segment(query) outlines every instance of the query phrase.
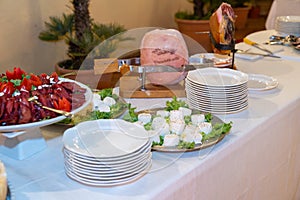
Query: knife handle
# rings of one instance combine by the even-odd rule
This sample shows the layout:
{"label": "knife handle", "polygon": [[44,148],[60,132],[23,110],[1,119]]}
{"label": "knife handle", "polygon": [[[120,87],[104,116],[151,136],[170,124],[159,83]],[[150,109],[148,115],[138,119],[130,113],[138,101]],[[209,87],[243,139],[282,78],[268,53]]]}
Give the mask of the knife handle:
{"label": "knife handle", "polygon": [[245,38],[244,37],[243,42],[249,45],[253,45],[251,46],[258,44],[252,41],[247,38]]}

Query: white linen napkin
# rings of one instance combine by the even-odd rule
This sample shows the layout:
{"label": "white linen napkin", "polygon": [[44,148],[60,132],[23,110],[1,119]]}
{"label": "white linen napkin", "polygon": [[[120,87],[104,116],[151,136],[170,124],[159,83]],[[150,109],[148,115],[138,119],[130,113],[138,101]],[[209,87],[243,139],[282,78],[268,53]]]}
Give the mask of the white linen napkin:
{"label": "white linen napkin", "polygon": [[[243,50],[241,51],[246,51],[250,53],[266,54],[268,53],[257,48],[242,42],[237,44],[236,45],[236,49]],[[239,54],[238,52],[234,55],[238,58],[249,60],[255,60],[263,58],[263,56],[259,55],[255,55],[240,53]],[[273,53],[275,54],[279,52],[283,51],[283,47],[281,46],[276,46],[264,45],[265,48],[269,50]]]}

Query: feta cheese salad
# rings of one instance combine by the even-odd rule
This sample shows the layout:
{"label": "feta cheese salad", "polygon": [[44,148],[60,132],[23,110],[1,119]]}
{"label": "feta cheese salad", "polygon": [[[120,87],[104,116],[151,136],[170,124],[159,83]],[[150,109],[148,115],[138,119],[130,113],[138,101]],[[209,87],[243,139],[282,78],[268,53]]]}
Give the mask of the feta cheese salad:
{"label": "feta cheese salad", "polygon": [[152,141],[152,149],[160,151],[188,151],[206,148],[222,140],[232,127],[232,122],[225,123],[220,119],[210,113],[202,113],[199,111],[189,108],[185,101],[179,100],[175,97],[170,101],[166,101],[166,108],[146,110],[139,112],[135,112],[136,108],[132,108],[130,103],[128,113],[124,115],[123,119],[127,121],[140,124],[148,131]]}
{"label": "feta cheese salad", "polygon": [[86,109],[84,111],[74,115],[72,118],[67,118],[60,122],[61,124],[75,125],[81,122],[85,121],[101,119],[110,119],[117,118],[124,114],[128,107],[128,104],[120,97],[116,94],[114,92],[112,88],[107,88],[93,93],[93,97],[91,105]]}

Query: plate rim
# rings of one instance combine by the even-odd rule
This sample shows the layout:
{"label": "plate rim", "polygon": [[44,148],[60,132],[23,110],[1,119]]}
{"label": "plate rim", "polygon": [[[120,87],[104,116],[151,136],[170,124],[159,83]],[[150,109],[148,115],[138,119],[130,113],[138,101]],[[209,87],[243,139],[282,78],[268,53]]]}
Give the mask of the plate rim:
{"label": "plate rim", "polygon": [[266,86],[267,87],[261,88],[257,88],[249,87],[248,85],[248,90],[251,91],[261,91],[270,90],[276,88],[279,84],[278,80],[275,78],[274,77],[262,74],[257,74],[251,73],[253,74],[248,74],[249,80],[254,81],[263,81],[264,83],[268,82],[268,81],[274,84],[270,85],[272,86],[268,86],[269,85],[265,84]]}

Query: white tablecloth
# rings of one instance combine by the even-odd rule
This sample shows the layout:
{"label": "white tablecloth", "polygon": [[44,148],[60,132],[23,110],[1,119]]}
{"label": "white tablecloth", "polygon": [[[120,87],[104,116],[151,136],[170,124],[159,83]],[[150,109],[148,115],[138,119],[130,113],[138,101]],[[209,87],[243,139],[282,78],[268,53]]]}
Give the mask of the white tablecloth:
{"label": "white tablecloth", "polygon": [[[135,182],[121,186],[104,188],[87,186],[76,182],[67,177],[64,171],[61,135],[48,141],[46,149],[24,160],[17,160],[1,155],[1,159],[7,167],[8,178],[16,199],[107,199],[111,200],[118,199],[204,199],[208,200],[261,199],[283,200],[300,199],[300,77],[300,62],[293,60],[269,58],[265,58],[254,61],[249,61],[237,59],[237,65],[239,70],[249,73],[259,73],[275,77],[279,82],[278,88],[269,91],[249,93],[249,107],[240,113],[218,116],[227,122],[232,121],[233,125],[232,132],[219,143],[211,148],[194,152],[178,154],[153,152],[153,163],[150,172]],[[163,106],[166,99],[130,99],[129,102],[140,109]],[[48,134],[62,132],[64,128],[55,126],[49,126],[42,130]]]}

